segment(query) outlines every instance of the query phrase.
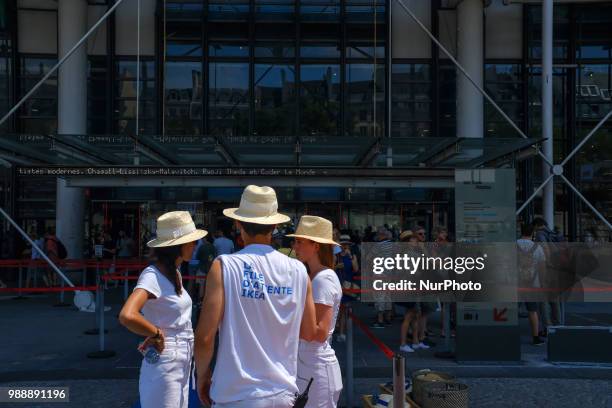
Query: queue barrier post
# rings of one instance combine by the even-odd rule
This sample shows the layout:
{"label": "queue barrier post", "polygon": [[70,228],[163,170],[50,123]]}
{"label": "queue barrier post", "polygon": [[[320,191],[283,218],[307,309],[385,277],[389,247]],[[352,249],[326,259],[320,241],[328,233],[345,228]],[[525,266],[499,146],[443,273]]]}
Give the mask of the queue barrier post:
{"label": "queue barrier post", "polygon": [[96,287],[95,302],[96,308],[94,313],[95,317],[95,327],[92,329],[85,330],[83,334],[90,335],[99,335],[100,327],[100,320],[99,316],[98,309],[101,303],[101,295],[100,293],[102,289],[102,281],[100,275],[100,270],[99,265],[100,264],[96,263]]}
{"label": "queue barrier post", "polygon": [[451,343],[450,345],[452,329],[451,328],[451,306],[452,306],[450,302],[444,302],[442,308],[443,306],[443,315],[445,332],[445,336],[444,341],[445,351],[450,352],[451,350]]}
{"label": "queue barrier post", "polygon": [[354,371],[353,367],[354,361],[353,334],[352,308],[349,306],[345,308],[346,316],[346,381],[347,385],[346,390],[346,406],[349,408],[353,408],[354,382]]}
{"label": "queue barrier post", "polygon": [[59,293],[59,303],[58,303],[52,306],[57,307],[68,307],[72,305],[64,301],[65,292],[64,287],[65,289],[65,283],[63,279],[62,278],[60,285],[61,285],[61,289]]}
{"label": "queue barrier post", "polygon": [[405,406],[406,395],[405,384],[405,357],[400,354],[396,354],[393,359],[393,408],[404,408]]}
{"label": "queue barrier post", "polygon": [[23,263],[19,262],[18,273],[18,295],[13,298],[15,300],[19,300],[27,298],[25,297],[27,296],[23,296],[23,291],[22,293],[23,285],[23,277],[22,264]]}
{"label": "queue barrier post", "polygon": [[96,299],[97,297],[96,306],[96,315],[98,316],[99,326],[98,335],[99,333],[99,350],[87,354],[88,358],[98,359],[114,357],[117,354],[113,351],[105,349],[105,335],[106,331],[105,326],[105,311],[104,288],[99,273],[96,278],[97,282]]}
{"label": "queue barrier post", "polygon": [[128,297],[128,268],[126,267],[124,274],[125,279],[124,282],[124,301],[126,301]]}

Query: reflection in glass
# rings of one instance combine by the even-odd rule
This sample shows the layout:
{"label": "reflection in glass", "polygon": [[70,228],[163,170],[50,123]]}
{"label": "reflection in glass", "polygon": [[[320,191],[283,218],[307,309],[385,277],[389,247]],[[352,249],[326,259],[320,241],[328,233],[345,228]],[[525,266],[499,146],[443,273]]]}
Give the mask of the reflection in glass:
{"label": "reflection in glass", "polygon": [[[55,73],[40,87],[34,96],[29,98],[19,111],[19,118],[21,123],[22,131],[26,133],[55,133],[57,130],[57,74]],[[53,59],[28,57],[21,60],[19,76],[20,88],[20,96],[22,96],[30,90],[50,69],[57,62]]]}
{"label": "reflection in glass", "polygon": [[210,57],[249,57],[249,49],[248,45],[244,44],[234,43],[230,43],[210,42],[208,48]]}
{"label": "reflection in glass", "polygon": [[295,135],[295,125],[295,67],[290,65],[255,64],[255,71],[254,95],[255,113],[254,134],[267,136],[278,135]]}
{"label": "reflection in glass", "polygon": [[[523,92],[522,69],[520,64],[487,64],[485,68],[485,89],[501,108],[513,121],[517,126],[522,127],[523,119]],[[520,137],[516,131],[512,127],[487,100],[485,103],[485,137]]]}
{"label": "reflection in glass", "polygon": [[198,57],[202,56],[202,49],[201,44],[187,43],[168,41],[166,48],[166,56],[187,57]]}
{"label": "reflection in glass", "polygon": [[338,64],[331,64],[329,65],[302,65],[300,72],[301,85],[300,88],[300,123],[301,127],[300,131],[301,135],[339,135],[339,123],[338,119],[340,108],[340,69]]}
{"label": "reflection in glass", "polygon": [[248,135],[249,121],[249,63],[210,62],[209,67],[209,82],[208,109],[209,131],[210,135],[243,136]]}
{"label": "reflection in glass", "polygon": [[[10,93],[10,58],[0,57],[0,115],[4,115],[9,109]],[[9,123],[7,123],[0,128],[1,129],[6,129]]]}
{"label": "reflection in glass", "polygon": [[302,5],[300,8],[300,17],[302,21],[308,21],[312,22],[317,21],[335,21],[339,20],[340,14],[340,6],[332,4],[321,4],[319,5]]}
{"label": "reflection in glass", "polygon": [[392,99],[392,135],[404,137],[417,136],[429,136],[431,133],[431,97],[432,85],[430,81],[430,66],[427,64],[394,64],[392,68],[392,91],[391,95]]}
{"label": "reflection in glass", "polygon": [[375,73],[373,64],[347,64],[345,68],[346,69],[345,120],[345,131],[347,135],[354,136],[378,136],[382,135],[385,112],[384,105],[385,72],[384,65],[378,65]]}
{"label": "reflection in glass", "polygon": [[302,43],[300,50],[300,58],[340,58],[340,49],[338,44],[330,43],[319,43],[321,44],[313,43]]}
{"label": "reflection in glass", "polygon": [[593,125],[609,112],[612,107],[612,85],[610,82],[610,72],[611,66],[608,64],[589,64],[580,66],[576,71],[576,113],[578,121],[594,121]]}
{"label": "reflection in glass", "polygon": [[156,97],[155,78],[155,66],[154,61],[148,60],[140,61],[140,84],[138,85],[136,81],[137,65],[135,60],[117,60],[115,70],[117,78],[115,85],[116,94],[114,104],[113,115],[115,132],[122,134],[136,134],[136,88],[140,87],[140,105],[138,110],[139,122],[139,134],[151,134],[156,133],[156,112],[155,101]]}
{"label": "reflection in glass", "polygon": [[260,43],[256,44],[255,49],[255,58],[293,58],[295,55],[295,48],[292,43],[288,43],[277,42],[268,44],[264,43]]}
{"label": "reflection in glass", "polygon": [[202,133],[202,70],[200,62],[185,62],[167,62],[165,73],[165,118],[166,134],[189,134],[198,135]]}

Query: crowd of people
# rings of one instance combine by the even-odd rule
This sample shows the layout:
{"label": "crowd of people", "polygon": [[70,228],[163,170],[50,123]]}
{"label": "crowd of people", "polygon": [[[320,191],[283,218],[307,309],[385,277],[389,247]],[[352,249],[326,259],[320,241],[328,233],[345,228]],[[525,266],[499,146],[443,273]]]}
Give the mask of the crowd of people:
{"label": "crowd of people", "polygon": [[[218,407],[280,408],[299,407],[336,407],[342,387],[340,368],[331,343],[342,301],[342,285],[334,269],[336,265],[334,249],[341,245],[334,237],[332,223],[324,218],[306,215],[302,216],[294,233],[286,236],[295,240],[289,256],[271,245],[278,237],[277,226],[288,222],[291,218],[277,211],[278,205],[274,190],[269,187],[248,186],[244,189],[239,207],[225,209],[223,214],[232,219],[240,237],[239,243],[217,232],[212,242],[206,241],[207,231],[196,227],[189,213],[182,211],[168,212],[157,219],[156,237],[146,244],[152,249],[150,265],[143,270],[133,291],[125,303],[119,315],[120,322],[131,331],[147,338],[139,347],[144,356],[140,371],[139,388],[141,407],[188,407],[190,378],[197,374],[196,386],[201,402]],[[188,273],[206,273],[205,293],[195,331],[192,325],[192,298],[184,286],[180,269],[186,264]]]}

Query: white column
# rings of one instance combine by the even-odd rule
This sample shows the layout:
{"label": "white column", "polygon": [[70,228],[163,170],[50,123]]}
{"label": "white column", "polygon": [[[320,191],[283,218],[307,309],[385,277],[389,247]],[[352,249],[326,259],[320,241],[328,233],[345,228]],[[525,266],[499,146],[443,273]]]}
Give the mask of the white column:
{"label": "white column", "polygon": [[[87,50],[85,42],[59,69],[58,78],[58,135],[84,135],[87,131]],[[82,259],[84,235],[84,196],[82,188],[74,188],[66,186],[65,180],[58,178],[57,183],[56,215],[57,235],[67,248],[68,258]],[[87,0],[59,0],[58,9],[58,42],[59,58],[63,57],[85,34],[87,29]]]}
{"label": "white column", "polygon": [[[553,162],[553,0],[544,0],[542,4],[542,137],[546,139],[542,144],[542,151],[551,163]],[[549,228],[554,228],[554,182],[551,180],[544,188],[542,192],[543,218],[547,223]],[[548,164],[542,161],[542,169],[543,179],[546,179],[550,174],[551,170]]]}
{"label": "white column", "polygon": [[[483,35],[484,25],[484,19],[483,0],[462,0],[457,7],[457,60],[478,85],[482,87],[484,80],[484,39]],[[474,138],[484,137],[484,113],[483,96],[467,79],[464,75],[457,71],[457,137]]]}

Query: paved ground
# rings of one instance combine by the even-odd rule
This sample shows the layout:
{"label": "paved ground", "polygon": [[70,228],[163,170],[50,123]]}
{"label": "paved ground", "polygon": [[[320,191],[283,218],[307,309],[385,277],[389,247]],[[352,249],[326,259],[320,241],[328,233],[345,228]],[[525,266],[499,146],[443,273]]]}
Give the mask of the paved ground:
{"label": "paved ground", "polygon": [[[122,289],[108,290],[107,300],[112,307],[105,319],[109,332],[106,338],[106,349],[115,351],[117,355],[108,359],[89,359],[86,354],[99,349],[99,337],[82,334],[84,330],[96,327],[95,315],[79,312],[72,307],[60,308],[52,306],[58,299],[57,295],[39,296],[18,300],[5,296],[0,297],[0,326],[3,332],[0,338],[0,386],[14,385],[56,385],[71,386],[72,403],[62,406],[77,407],[132,407],[138,399],[138,369],[141,357],[135,348],[139,339],[119,325],[116,317],[122,301]],[[516,364],[501,364],[461,365],[452,360],[441,360],[433,357],[434,350],[407,355],[407,372],[420,368],[432,368],[450,372],[470,386],[471,407],[612,407],[612,367],[603,365],[595,366],[558,365],[548,363],[545,358],[545,347],[534,347],[528,344],[528,336],[523,337],[523,360]],[[357,407],[361,394],[378,392],[378,384],[391,380],[391,362],[360,329],[355,328],[354,337],[355,348],[354,361],[355,373],[354,400]],[[568,324],[612,324],[612,310],[609,305],[573,305],[568,312]],[[371,332],[394,351],[398,347],[399,319],[389,328]],[[370,323],[373,313],[372,307],[357,304],[356,312],[365,323]],[[344,371],[345,359],[345,344],[334,344]],[[521,318],[522,332],[527,333],[526,320]],[[434,319],[431,326],[435,330],[440,324]],[[10,405],[0,403],[0,408]],[[441,343],[443,339],[433,338]]]}
{"label": "paved ground", "polygon": [[[470,407],[495,408],[574,408],[578,407],[593,408],[612,408],[612,382],[605,380],[568,379],[531,379],[509,378],[462,378],[459,380],[470,386]],[[67,404],[61,404],[62,407],[79,408],[130,408],[134,406],[138,391],[138,381],[134,379],[124,380],[75,380],[31,382],[4,383],[0,386],[70,386],[71,401]],[[378,393],[378,384],[387,380],[384,378],[356,379],[355,387],[361,392],[355,392],[354,399],[356,405],[360,403],[360,394]],[[46,408],[51,404],[0,404],[0,407],[31,408]]]}

